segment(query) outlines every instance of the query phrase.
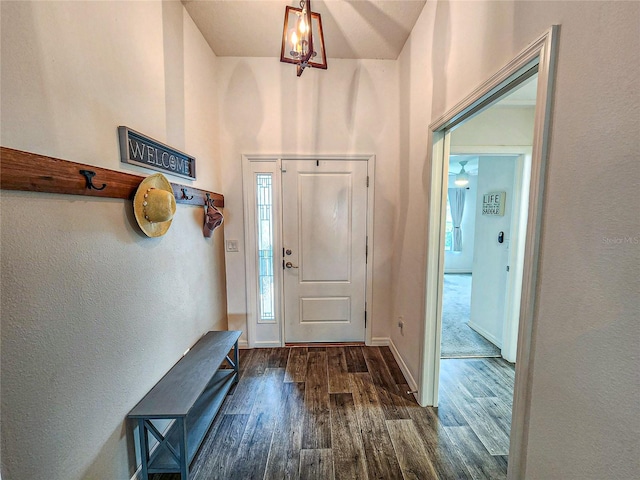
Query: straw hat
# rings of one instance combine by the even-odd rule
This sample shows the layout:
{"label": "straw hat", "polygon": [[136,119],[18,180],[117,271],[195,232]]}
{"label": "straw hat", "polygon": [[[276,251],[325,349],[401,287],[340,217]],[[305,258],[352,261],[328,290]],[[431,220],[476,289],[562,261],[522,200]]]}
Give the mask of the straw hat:
{"label": "straw hat", "polygon": [[135,194],[133,202],[135,218],[140,227],[145,234],[150,237],[158,237],[163,235],[168,231],[176,209],[176,204],[175,199],[171,185],[167,179],[162,174],[158,173],[146,177],[140,184]]}

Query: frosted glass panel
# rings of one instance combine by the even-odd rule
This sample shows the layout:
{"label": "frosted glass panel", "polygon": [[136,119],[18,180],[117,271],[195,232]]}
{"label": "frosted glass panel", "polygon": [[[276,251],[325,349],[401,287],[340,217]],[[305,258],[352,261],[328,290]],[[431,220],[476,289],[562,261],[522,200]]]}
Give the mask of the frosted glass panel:
{"label": "frosted glass panel", "polygon": [[258,230],[258,280],[260,311],[260,320],[270,322],[275,321],[274,300],[273,236],[272,179],[272,174],[257,174],[256,179]]}

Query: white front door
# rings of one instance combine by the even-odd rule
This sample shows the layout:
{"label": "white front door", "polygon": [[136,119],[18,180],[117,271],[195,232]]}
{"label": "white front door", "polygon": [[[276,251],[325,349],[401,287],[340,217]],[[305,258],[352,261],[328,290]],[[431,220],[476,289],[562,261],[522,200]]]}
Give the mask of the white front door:
{"label": "white front door", "polygon": [[366,252],[367,232],[367,161],[309,160],[282,160],[282,198],[285,342],[332,342],[365,341]]}

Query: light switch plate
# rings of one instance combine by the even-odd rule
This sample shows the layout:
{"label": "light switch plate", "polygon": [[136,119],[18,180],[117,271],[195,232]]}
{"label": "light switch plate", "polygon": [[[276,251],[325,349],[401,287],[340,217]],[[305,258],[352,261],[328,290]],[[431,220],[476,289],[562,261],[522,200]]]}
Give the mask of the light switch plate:
{"label": "light switch plate", "polygon": [[238,246],[238,240],[226,240],[226,251],[229,252],[237,252],[239,251]]}

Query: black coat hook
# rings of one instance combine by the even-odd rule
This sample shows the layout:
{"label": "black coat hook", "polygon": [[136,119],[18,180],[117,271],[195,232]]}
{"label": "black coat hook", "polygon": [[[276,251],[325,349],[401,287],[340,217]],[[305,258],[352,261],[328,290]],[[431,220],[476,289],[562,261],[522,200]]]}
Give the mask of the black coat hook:
{"label": "black coat hook", "polygon": [[189,200],[193,199],[193,196],[187,196],[186,193],[187,192],[186,188],[181,188],[182,194],[182,195],[181,199],[185,200]]}
{"label": "black coat hook", "polygon": [[92,182],[92,178],[97,174],[95,172],[87,170],[80,170],[79,173],[83,175],[85,177],[86,183],[86,188],[90,190],[90,189],[101,190],[105,189],[107,185],[105,184],[104,184],[100,187],[95,186]]}
{"label": "black coat hook", "polygon": [[213,206],[213,202],[210,197],[210,193],[207,192],[206,195],[206,205],[209,206]]}

